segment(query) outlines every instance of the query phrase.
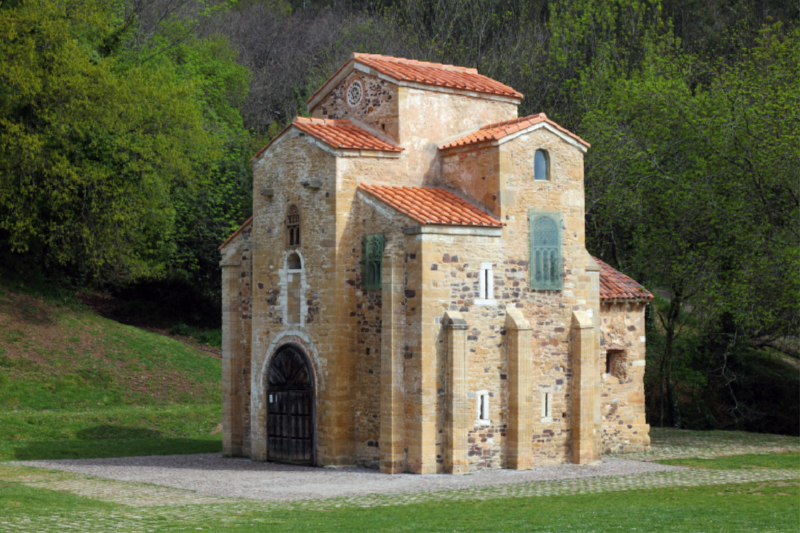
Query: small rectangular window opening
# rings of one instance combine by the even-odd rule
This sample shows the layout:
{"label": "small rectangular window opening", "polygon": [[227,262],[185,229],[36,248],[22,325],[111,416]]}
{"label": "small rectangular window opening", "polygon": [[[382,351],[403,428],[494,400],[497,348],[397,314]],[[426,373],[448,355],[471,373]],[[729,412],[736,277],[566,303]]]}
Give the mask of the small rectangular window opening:
{"label": "small rectangular window opening", "polygon": [[552,418],[552,393],[548,392],[542,393],[542,418],[548,420]]}
{"label": "small rectangular window opening", "polygon": [[608,350],[606,354],[606,371],[605,373],[619,379],[625,379],[627,374],[625,355],[625,352],[620,350]]}
{"label": "small rectangular window opening", "polygon": [[479,391],[476,396],[477,396],[477,422],[485,425],[490,422],[489,403],[489,395],[488,391]]}
{"label": "small rectangular window opening", "polygon": [[481,263],[481,269],[479,281],[479,288],[478,297],[475,303],[479,305],[492,305],[496,304],[493,292],[493,276],[492,263]]}

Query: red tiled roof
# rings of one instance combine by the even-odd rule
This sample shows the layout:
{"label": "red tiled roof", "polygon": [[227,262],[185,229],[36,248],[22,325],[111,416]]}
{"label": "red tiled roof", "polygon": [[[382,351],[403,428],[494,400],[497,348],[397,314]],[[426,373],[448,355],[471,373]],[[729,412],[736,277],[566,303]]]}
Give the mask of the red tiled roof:
{"label": "red tiled roof", "polygon": [[590,144],[581,138],[549,119],[544,112],[538,114],[498,123],[487,125],[475,132],[441,146],[438,148],[441,150],[487,141],[496,141],[506,136],[523,130],[527,128],[544,122],[550,125],[574,139],[588,148]]}
{"label": "red tiled roof", "polygon": [[347,120],[336,120],[298,117],[254,156],[253,160],[260,155],[279,137],[291,126],[293,126],[335,148],[345,149],[396,152],[404,151],[404,149],[384,141],[375,135]]}
{"label": "red tiled roof", "polygon": [[403,151],[402,147],[395,146],[347,120],[335,120],[297,117],[293,124],[303,131],[336,148],[362,150],[368,150],[398,152]]}
{"label": "red tiled roof", "polygon": [[599,277],[600,283],[600,300],[618,300],[623,299],[646,300],[651,300],[655,297],[641,285],[631,278],[611,267],[606,263],[595,257],[595,260],[601,268]]}
{"label": "red tiled roof", "polygon": [[251,216],[233,233],[217,248],[220,250],[233,240],[238,234],[242,232],[243,229],[252,223],[253,217]]}
{"label": "red tiled roof", "polygon": [[[353,53],[350,60],[337,71],[330,79],[332,79],[349,64],[354,61],[369,67],[384,75],[396,80],[449,88],[520,99],[524,96],[512,88],[488,77],[478,74],[477,69],[407,59],[381,55],[358,53]],[[308,99],[309,103],[326,87],[327,82]]]}
{"label": "red tiled roof", "polygon": [[369,193],[385,203],[424,225],[429,224],[501,227],[505,224],[449,191],[438,188],[427,188],[412,186],[394,186],[372,185],[360,183],[358,188]]}

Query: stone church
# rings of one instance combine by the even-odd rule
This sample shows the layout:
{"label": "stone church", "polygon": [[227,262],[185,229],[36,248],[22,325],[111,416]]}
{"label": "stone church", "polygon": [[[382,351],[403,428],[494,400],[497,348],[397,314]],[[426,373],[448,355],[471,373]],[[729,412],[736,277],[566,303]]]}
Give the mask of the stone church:
{"label": "stone church", "polygon": [[224,455],[329,467],[357,465],[392,473],[464,473],[484,469],[523,469],[562,462],[592,463],[604,453],[649,450],[649,427],[645,421],[643,376],[645,368],[644,309],[653,296],[633,280],[590,255],[585,248],[583,158],[590,144],[541,114],[518,118],[522,93],[468,68],[356,53],[307,101],[311,118],[297,118],[253,158],[255,214],[221,246],[223,310]]}

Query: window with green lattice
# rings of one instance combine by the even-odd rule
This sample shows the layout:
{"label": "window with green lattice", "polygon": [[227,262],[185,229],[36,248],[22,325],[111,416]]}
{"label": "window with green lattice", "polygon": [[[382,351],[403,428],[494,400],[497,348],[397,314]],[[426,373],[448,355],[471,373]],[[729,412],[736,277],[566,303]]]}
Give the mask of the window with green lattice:
{"label": "window with green lattice", "polygon": [[381,289],[382,285],[382,278],[381,274],[382,268],[382,260],[384,248],[384,234],[362,235],[361,286],[362,290],[370,290]]}
{"label": "window with green lattice", "polygon": [[529,213],[530,235],[530,286],[532,290],[561,290],[563,286],[563,265],[562,242],[562,216],[560,212],[535,210],[531,209]]}

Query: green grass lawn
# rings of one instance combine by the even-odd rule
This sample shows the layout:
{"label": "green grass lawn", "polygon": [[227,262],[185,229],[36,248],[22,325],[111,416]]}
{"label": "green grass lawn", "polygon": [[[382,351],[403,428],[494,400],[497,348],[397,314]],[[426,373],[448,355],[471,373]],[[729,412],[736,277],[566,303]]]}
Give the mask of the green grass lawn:
{"label": "green grass lawn", "polygon": [[221,361],[196,348],[167,337],[105,319],[73,301],[43,297],[12,290],[0,288],[0,406],[0,460],[79,458],[221,451],[221,434],[216,429],[221,420]]}
{"label": "green grass lawn", "polygon": [[424,531],[428,532],[603,531],[684,532],[737,532],[741,531],[786,532],[797,531],[800,520],[800,482],[766,482],[683,488],[672,488],[565,496],[496,499],[474,501],[427,503],[375,508],[327,507],[323,510],[265,510],[256,503],[237,505],[182,506],[179,511],[166,508],[134,509],[0,481],[0,514],[6,519],[28,517],[36,523],[45,517],[58,516],[63,523],[99,521],[112,514],[118,517],[116,523],[127,531],[149,529],[158,531],[321,532]]}
{"label": "green grass lawn", "polygon": [[729,470],[766,468],[773,469],[800,469],[800,453],[783,453],[779,454],[769,454],[759,455],[755,454],[737,455],[712,459],[699,459],[695,458],[685,459],[662,460],[657,462],[662,464],[691,467],[696,468],[719,469]]}
{"label": "green grass lawn", "polygon": [[174,405],[161,407],[146,406],[142,407],[128,406],[92,410],[24,411],[0,413],[0,460],[64,459],[217,452],[221,452],[221,433],[216,431],[221,415],[221,405],[201,406]]}

